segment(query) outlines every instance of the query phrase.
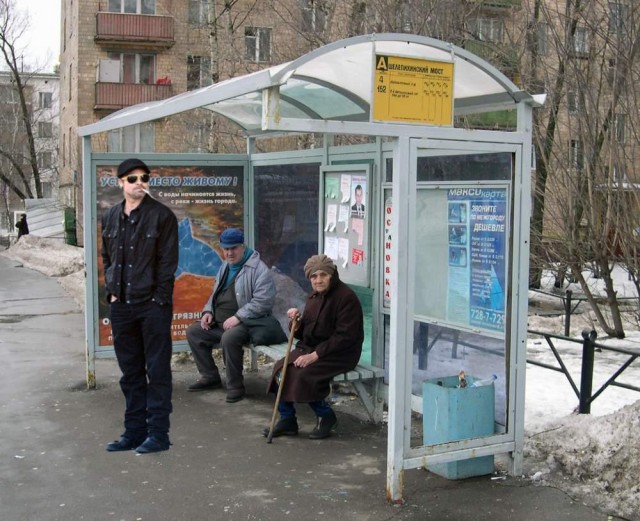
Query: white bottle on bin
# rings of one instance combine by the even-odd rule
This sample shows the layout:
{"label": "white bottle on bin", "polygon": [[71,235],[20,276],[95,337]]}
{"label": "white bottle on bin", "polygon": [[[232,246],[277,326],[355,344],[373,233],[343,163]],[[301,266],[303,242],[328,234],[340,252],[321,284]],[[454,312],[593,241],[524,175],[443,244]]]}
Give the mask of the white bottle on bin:
{"label": "white bottle on bin", "polygon": [[473,388],[489,385],[493,383],[498,378],[496,374],[493,374],[490,378],[478,380],[475,381],[469,386]]}

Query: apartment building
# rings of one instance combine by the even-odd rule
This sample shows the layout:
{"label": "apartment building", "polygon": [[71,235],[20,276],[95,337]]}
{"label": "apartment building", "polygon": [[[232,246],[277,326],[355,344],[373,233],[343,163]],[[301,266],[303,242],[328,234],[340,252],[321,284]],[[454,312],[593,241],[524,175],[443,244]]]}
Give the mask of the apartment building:
{"label": "apartment building", "polygon": [[[36,187],[32,172],[26,132],[19,106],[19,96],[12,73],[0,70],[0,118],[2,130],[0,137],[2,148],[10,153],[12,157],[21,167],[26,179],[27,187],[22,177],[6,157],[2,159],[3,174],[8,176],[24,196],[22,197],[5,183],[1,181],[2,202],[0,208],[0,235],[4,236],[15,233],[14,227],[16,215],[25,210],[23,199],[28,198],[30,193],[36,195]],[[24,71],[21,75],[28,111],[30,115],[39,176],[41,184],[42,198],[58,198],[58,167],[59,101],[59,77],[57,73],[45,73]]]}
{"label": "apartment building", "polygon": [[[62,0],[60,75],[61,88],[60,133],[60,198],[63,203],[81,209],[81,152],[77,129],[129,105],[165,99],[177,94],[291,59],[310,49],[308,39],[292,27],[317,27],[321,21],[313,0],[289,0],[282,2],[243,0],[234,3],[212,0]],[[92,144],[94,150],[110,152],[232,152],[245,150],[245,141],[230,122],[216,120],[209,114],[200,114],[196,111],[183,116],[123,129],[95,137]],[[283,22],[285,16],[293,16],[293,24]],[[82,222],[78,210],[78,223]]]}

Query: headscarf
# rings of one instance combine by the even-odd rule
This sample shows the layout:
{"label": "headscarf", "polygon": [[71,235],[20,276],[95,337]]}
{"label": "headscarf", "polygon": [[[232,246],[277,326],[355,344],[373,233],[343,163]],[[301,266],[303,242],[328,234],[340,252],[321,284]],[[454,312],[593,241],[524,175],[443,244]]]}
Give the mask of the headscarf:
{"label": "headscarf", "polygon": [[321,254],[312,256],[308,259],[304,266],[305,276],[308,280],[314,272],[318,271],[323,271],[328,274],[332,276],[336,271],[336,266],[331,258],[324,254]]}

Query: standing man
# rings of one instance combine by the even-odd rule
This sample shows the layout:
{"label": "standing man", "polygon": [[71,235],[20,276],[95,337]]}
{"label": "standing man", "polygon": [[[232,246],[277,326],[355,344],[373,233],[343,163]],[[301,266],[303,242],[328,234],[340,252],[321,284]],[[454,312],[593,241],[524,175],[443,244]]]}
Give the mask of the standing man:
{"label": "standing man", "polygon": [[[354,369],[360,358],[364,336],[362,307],[355,293],[339,279],[337,268],[332,260],[326,255],[315,255],[308,259],[304,267],[305,276],[310,280],[313,291],[309,296],[295,335],[299,340],[290,355],[278,409],[280,418],[274,427],[273,436],[298,435],[298,427],[294,402],[308,403],[318,419],[316,425],[310,435],[309,439],[322,439],[328,437],[337,424],[336,414],[325,400],[330,391],[330,382],[333,377]],[[283,366],[284,358],[275,364],[269,390],[276,393],[279,383],[279,374]],[[290,308],[286,314],[292,321],[301,314],[297,308]],[[264,435],[268,436],[269,429],[265,429]]]}
{"label": "standing man", "polygon": [[141,160],[133,158],[123,161],[118,168],[119,187],[123,190],[124,200],[107,211],[102,220],[102,253],[107,299],[110,304],[110,316],[116,357],[122,373],[120,384],[125,400],[124,432],[119,440],[108,444],[105,449],[111,452],[135,449],[139,453],[151,453],[168,450],[170,446],[169,434],[172,390],[171,358],[172,352],[171,330],[173,289],[178,260],[178,234],[177,219],[171,210],[148,195],[150,169]]}
{"label": "standing man", "polygon": [[18,221],[15,226],[18,230],[18,234],[17,239],[19,240],[21,236],[29,234],[29,230],[27,220],[26,214],[22,213],[19,220]]}
{"label": "standing man", "polygon": [[[212,293],[204,307],[200,321],[193,324],[186,331],[187,339],[200,375],[200,379],[188,387],[189,391],[201,391],[223,387],[219,371],[212,357],[212,348],[222,347],[226,370],[227,403],[232,403],[242,400],[245,395],[243,372],[243,346],[250,341],[250,327],[246,324],[253,319],[270,317],[276,296],[276,290],[272,274],[258,253],[245,245],[243,231],[236,228],[229,228],[220,233],[220,245],[224,252],[225,261],[218,270]],[[280,326],[276,326],[282,335]]]}

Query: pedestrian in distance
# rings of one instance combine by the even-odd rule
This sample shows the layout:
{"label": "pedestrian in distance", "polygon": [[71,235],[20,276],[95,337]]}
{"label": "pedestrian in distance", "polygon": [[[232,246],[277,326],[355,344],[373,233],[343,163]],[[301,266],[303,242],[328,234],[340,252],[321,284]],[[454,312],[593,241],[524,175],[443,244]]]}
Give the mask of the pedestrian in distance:
{"label": "pedestrian in distance", "polygon": [[106,297],[110,305],[110,316],[115,354],[122,373],[120,385],[125,398],[124,432],[118,440],[108,444],[106,450],[112,452],[135,449],[136,453],[152,453],[168,450],[171,444],[169,439],[170,417],[172,410],[172,384],[171,361],[172,350],[171,327],[173,312],[173,291],[178,259],[178,227],[176,217],[170,209],[149,195],[150,168],[142,161],[132,157],[122,162],[117,169],[118,183],[123,192],[124,200],[110,208],[102,218],[102,258],[105,277]]}
{"label": "pedestrian in distance", "polygon": [[[278,404],[279,419],[273,430],[272,437],[297,435],[299,430],[294,403],[307,403],[316,415],[316,425],[308,437],[312,439],[322,439],[328,437],[337,424],[337,417],[326,400],[330,392],[330,382],[333,377],[353,369],[359,362],[364,337],[362,308],[357,296],[347,285],[340,280],[337,267],[327,255],[314,255],[308,259],[304,267],[305,276],[311,281],[312,293],[308,296],[302,316],[297,308],[288,309],[287,316],[293,323],[299,318],[294,336],[299,340],[289,356],[285,379],[280,382],[284,359],[276,362],[268,388],[269,392],[277,393],[279,384],[283,385],[281,400]],[[269,429],[264,429],[263,434],[268,437]]]}
{"label": "pedestrian in distance", "polygon": [[19,220],[18,221],[15,226],[18,230],[18,234],[17,238],[18,240],[24,235],[28,235],[29,233],[29,229],[27,221],[27,217],[25,213],[22,213]]}
{"label": "pedestrian in distance", "polygon": [[[243,346],[251,341],[262,344],[277,343],[287,339],[278,322],[272,315],[272,309],[275,303],[276,291],[272,273],[261,259],[259,253],[246,245],[243,231],[236,228],[227,228],[220,235],[220,246],[224,253],[225,260],[217,272],[212,292],[202,311],[200,320],[189,326],[186,332],[187,339],[200,375],[199,379],[187,388],[190,392],[211,390],[223,387],[221,375],[212,355],[213,348],[222,348],[226,375],[226,403],[236,403],[245,397],[243,370]],[[257,340],[258,332],[261,338]]]}

